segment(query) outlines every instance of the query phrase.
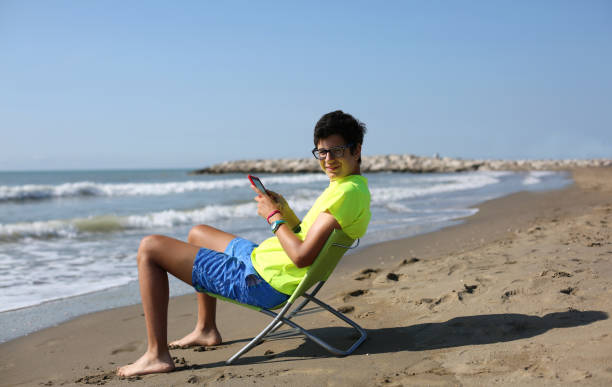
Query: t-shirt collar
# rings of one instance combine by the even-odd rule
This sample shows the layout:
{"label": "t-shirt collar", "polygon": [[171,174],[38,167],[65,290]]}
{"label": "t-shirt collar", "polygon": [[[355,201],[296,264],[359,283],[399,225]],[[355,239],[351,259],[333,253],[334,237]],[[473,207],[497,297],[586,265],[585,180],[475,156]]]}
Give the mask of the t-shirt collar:
{"label": "t-shirt collar", "polygon": [[330,186],[333,184],[337,184],[342,182],[357,179],[361,179],[365,180],[366,178],[361,175],[357,175],[353,174],[354,175],[348,175],[334,180],[330,180]]}

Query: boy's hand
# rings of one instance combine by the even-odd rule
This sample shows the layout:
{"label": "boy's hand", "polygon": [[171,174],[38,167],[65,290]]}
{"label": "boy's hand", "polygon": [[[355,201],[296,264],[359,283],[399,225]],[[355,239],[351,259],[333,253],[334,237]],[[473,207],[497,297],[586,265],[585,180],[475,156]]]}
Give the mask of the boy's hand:
{"label": "boy's hand", "polygon": [[[251,187],[258,195],[254,199],[257,203],[257,212],[262,218],[266,219],[269,214],[276,210],[280,211],[280,207],[278,203],[273,200],[269,194],[265,194],[258,190],[255,186],[251,185]],[[282,210],[281,213],[282,216]]]}
{"label": "boy's hand", "polygon": [[292,229],[300,223],[299,219],[294,212],[290,207],[288,203],[283,196],[273,191],[267,190],[268,195],[277,203],[281,212],[283,219],[287,221],[288,224]]}

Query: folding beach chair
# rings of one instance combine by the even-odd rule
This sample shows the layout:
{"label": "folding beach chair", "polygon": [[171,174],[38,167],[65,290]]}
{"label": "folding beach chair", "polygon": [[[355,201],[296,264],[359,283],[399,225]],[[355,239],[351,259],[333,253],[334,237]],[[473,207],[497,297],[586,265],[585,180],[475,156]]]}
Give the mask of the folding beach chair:
{"label": "folding beach chair", "polygon": [[[235,360],[266,339],[290,336],[300,333],[334,355],[339,356],[345,356],[351,354],[367,337],[366,331],[356,323],[335,309],[315,297],[335,268],[341,258],[347,250],[357,247],[359,240],[355,246],[351,246],[354,241],[341,230],[334,230],[324,245],[322,249],[302,280],[288,300],[283,304],[277,306],[271,309],[283,308],[277,313],[269,309],[245,304],[211,293],[206,293],[212,296],[221,299],[259,311],[273,318],[273,321],[246,345],[226,361],[226,365],[232,364]],[[331,345],[291,320],[311,301],[328,311],[354,328],[360,336],[348,349],[342,350]],[[284,324],[294,329],[289,331],[273,333]],[[299,305],[291,310],[294,303],[300,297],[305,298]],[[305,292],[317,284],[309,294]]]}

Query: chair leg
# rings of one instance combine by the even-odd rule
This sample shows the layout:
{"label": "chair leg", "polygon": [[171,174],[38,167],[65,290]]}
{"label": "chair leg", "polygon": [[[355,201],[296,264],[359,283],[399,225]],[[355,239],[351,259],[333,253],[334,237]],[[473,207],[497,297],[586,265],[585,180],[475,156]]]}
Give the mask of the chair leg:
{"label": "chair leg", "polygon": [[331,345],[294,322],[289,317],[285,318],[284,315],[291,306],[291,304],[287,304],[278,314],[264,309],[260,311],[273,317],[275,319],[261,332],[239,351],[226,361],[226,364],[232,364],[238,358],[258,344],[265,338],[265,336],[271,333],[281,325],[286,324],[295,329],[308,338],[332,354],[338,356],[346,356],[350,354],[366,340],[367,336],[367,332],[355,322],[350,319],[327,304],[308,294],[304,294],[303,296],[325,309],[354,328],[361,336],[346,350],[342,350]]}
{"label": "chair leg", "polygon": [[[228,360],[226,362],[229,366],[235,360],[251,349],[265,339],[266,336],[274,332],[285,323],[283,317],[286,312],[291,308],[292,303],[287,303],[278,314],[262,308],[260,312],[264,313],[274,318],[274,319],[268,326]],[[287,321],[296,315],[304,306],[310,302],[311,299],[305,298],[302,303],[293,310],[287,317]],[[310,294],[314,296],[323,285],[325,281],[321,281]],[[306,335],[303,329],[297,327],[293,327],[302,333]]]}
{"label": "chair leg", "polygon": [[[297,314],[305,305],[309,303],[310,299],[304,296],[305,300],[289,314],[287,318],[291,318]],[[311,297],[314,297],[325,283],[325,281],[320,281],[315,288],[314,288],[312,292],[308,293]]]}
{"label": "chair leg", "polygon": [[[304,297],[305,299],[295,308],[290,312],[286,318],[289,319],[293,318],[296,314],[300,312],[310,301],[310,299],[306,297]],[[317,285],[309,295],[314,297],[325,283],[325,281],[320,281]],[[276,331],[283,323],[282,321],[278,321],[276,325],[274,326],[270,332],[271,333]]]}
{"label": "chair leg", "polygon": [[276,325],[283,317],[292,304],[288,302],[277,315],[273,312],[261,308],[261,312],[262,312],[276,318],[274,320],[246,345],[235,354],[226,361],[226,364],[230,365],[235,360],[251,349],[259,343]]}
{"label": "chair leg", "polygon": [[350,354],[366,340],[367,336],[367,332],[355,322],[350,319],[327,304],[312,296],[307,294],[302,295],[311,301],[322,307],[354,328],[360,335],[360,336],[348,349],[343,351],[328,344],[320,339],[314,340],[312,334],[303,332],[305,335],[330,352],[338,356],[345,356]]}

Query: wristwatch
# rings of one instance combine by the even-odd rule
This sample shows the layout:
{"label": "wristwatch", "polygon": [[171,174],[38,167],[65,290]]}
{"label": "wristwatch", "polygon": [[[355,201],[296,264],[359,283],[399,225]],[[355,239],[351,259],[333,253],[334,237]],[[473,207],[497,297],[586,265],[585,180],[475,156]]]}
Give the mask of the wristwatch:
{"label": "wristwatch", "polygon": [[276,232],[281,225],[286,223],[286,221],[284,220],[277,220],[270,224],[271,231],[274,233],[276,233]]}

